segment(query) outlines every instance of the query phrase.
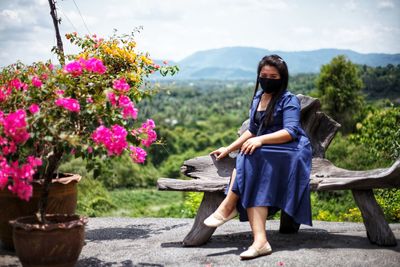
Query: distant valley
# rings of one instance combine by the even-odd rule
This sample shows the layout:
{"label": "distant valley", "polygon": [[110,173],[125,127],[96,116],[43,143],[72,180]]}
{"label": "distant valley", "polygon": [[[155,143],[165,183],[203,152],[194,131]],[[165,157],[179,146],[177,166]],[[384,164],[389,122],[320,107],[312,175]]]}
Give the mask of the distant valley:
{"label": "distant valley", "polygon": [[396,65],[400,64],[400,54],[392,54],[374,53],[362,54],[351,50],[333,49],[323,49],[308,51],[287,52],[281,51],[272,51],[265,49],[250,47],[226,47],[224,48],[214,49],[197,52],[177,62],[169,62],[169,64],[177,64],[181,70],[173,79],[233,79],[254,80],[256,75],[256,68],[259,61],[263,56],[271,54],[278,54],[287,62],[290,74],[309,73],[318,73],[322,65],[327,63],[334,57],[338,55],[345,55],[354,63],[364,65],[364,64],[372,67],[383,66],[390,64]]}

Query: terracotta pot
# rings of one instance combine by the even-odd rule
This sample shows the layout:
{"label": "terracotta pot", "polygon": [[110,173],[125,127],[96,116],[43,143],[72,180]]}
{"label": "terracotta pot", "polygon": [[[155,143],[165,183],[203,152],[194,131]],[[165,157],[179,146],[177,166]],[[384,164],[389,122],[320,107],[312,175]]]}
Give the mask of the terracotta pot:
{"label": "terracotta pot", "polygon": [[36,216],[28,216],[19,218],[10,222],[13,228],[13,237],[16,253],[23,266],[26,267],[52,266],[63,267],[75,266],[84,244],[84,228],[87,223],[87,218],[76,215],[59,214],[50,215],[46,215],[47,222],[41,225],[37,220]]}
{"label": "terracotta pot", "polygon": [[[38,205],[43,187],[43,181],[35,181],[33,185],[33,195],[29,202],[20,199],[15,195],[6,189],[0,191],[0,239],[3,247],[10,250],[14,249],[12,237],[12,228],[9,224],[9,221],[20,217],[34,215],[38,210]],[[51,214],[57,213],[62,214],[74,214],[76,209],[77,199],[77,182],[81,179],[81,175],[69,174],[63,174],[63,178],[53,179],[50,189],[48,200],[48,207],[46,213]]]}

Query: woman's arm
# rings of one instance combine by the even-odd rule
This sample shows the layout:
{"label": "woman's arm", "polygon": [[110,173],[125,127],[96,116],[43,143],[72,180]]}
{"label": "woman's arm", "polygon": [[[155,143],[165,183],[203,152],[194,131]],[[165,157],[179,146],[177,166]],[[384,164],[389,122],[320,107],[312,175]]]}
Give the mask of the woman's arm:
{"label": "woman's arm", "polygon": [[241,148],[241,153],[248,154],[252,154],[256,148],[257,148],[265,144],[279,144],[288,142],[292,140],[292,137],[287,130],[283,129],[275,132],[251,138],[250,138],[244,142]]}
{"label": "woman's arm", "polygon": [[252,154],[255,149],[265,144],[279,144],[289,142],[296,139],[300,127],[300,111],[301,109],[300,102],[296,96],[291,97],[286,99],[283,104],[283,129],[279,130],[275,132],[263,135],[248,139],[243,145],[240,151],[245,154]]}
{"label": "woman's arm", "polygon": [[226,156],[231,152],[238,149],[249,139],[250,139],[256,135],[252,134],[249,130],[246,130],[244,133],[231,144],[227,147],[222,147],[216,150],[211,152],[210,155],[215,155],[217,160],[218,160]]}
{"label": "woman's arm", "polygon": [[275,132],[259,136],[258,138],[259,138],[262,144],[277,144],[289,142],[293,140],[292,136],[289,133],[286,129],[282,129]]}

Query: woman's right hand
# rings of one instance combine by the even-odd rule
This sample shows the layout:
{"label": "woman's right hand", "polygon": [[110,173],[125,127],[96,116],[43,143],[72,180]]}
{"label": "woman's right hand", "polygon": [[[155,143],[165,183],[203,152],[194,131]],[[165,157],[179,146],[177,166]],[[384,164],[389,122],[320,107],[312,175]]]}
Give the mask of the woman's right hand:
{"label": "woman's right hand", "polygon": [[212,155],[216,156],[217,161],[218,160],[223,158],[229,154],[229,150],[225,147],[221,147],[218,149],[213,151],[208,155]]}

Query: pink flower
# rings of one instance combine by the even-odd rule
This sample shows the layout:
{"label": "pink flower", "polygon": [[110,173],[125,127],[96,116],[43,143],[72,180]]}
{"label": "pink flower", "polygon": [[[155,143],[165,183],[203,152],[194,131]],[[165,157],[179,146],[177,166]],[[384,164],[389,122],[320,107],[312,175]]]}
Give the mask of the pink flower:
{"label": "pink flower", "polygon": [[17,90],[21,89],[25,90],[24,91],[28,89],[28,85],[20,81],[20,79],[16,78],[10,81],[10,87]]}
{"label": "pink flower", "polygon": [[10,169],[9,165],[8,165],[6,160],[0,154],[0,190],[4,189],[7,184],[8,184],[9,170]]}
{"label": "pink flower", "polygon": [[149,147],[152,143],[156,141],[157,137],[157,135],[155,131],[153,130],[149,130],[145,133],[147,133],[147,139],[142,139],[141,141],[142,145],[147,146],[145,147]]}
{"label": "pink flower", "polygon": [[80,63],[76,61],[74,61],[69,63],[64,67],[64,71],[71,74],[75,77],[81,75],[83,70],[83,69]]}
{"label": "pink flower", "polygon": [[31,114],[35,114],[40,111],[40,109],[38,105],[36,104],[32,104],[29,108],[29,110]]}
{"label": "pink flower", "polygon": [[76,99],[70,98],[60,98],[56,100],[55,103],[57,106],[62,107],[72,112],[78,112],[79,114],[80,108],[79,102]]}
{"label": "pink flower", "polygon": [[65,91],[60,89],[58,90],[57,90],[54,92],[58,95],[64,95],[65,93]]}
{"label": "pink flower", "polygon": [[119,107],[123,109],[122,112],[123,118],[126,119],[130,117],[136,120],[138,111],[134,106],[134,105],[128,97],[124,95],[121,95],[118,102]]}
{"label": "pink flower", "polygon": [[7,144],[9,145],[7,147],[6,142],[8,141],[4,140],[5,142],[5,144],[2,149],[3,155],[6,155],[15,153],[17,151],[17,147],[15,143],[16,142],[11,141]]}
{"label": "pink flower", "polygon": [[112,106],[116,106],[117,104],[117,100],[115,94],[111,92],[109,92],[108,94],[107,92],[107,97],[110,102],[112,105]]}
{"label": "pink flower", "polygon": [[28,159],[29,164],[33,167],[35,168],[42,165],[42,160],[40,158],[36,158],[33,156],[29,156]]}
{"label": "pink flower", "polygon": [[89,98],[86,98],[86,102],[89,103],[93,103],[93,99],[91,97],[87,97]]}
{"label": "pink flower", "polygon": [[8,182],[8,176],[2,167],[0,170],[0,190],[4,189]]}
{"label": "pink flower", "polygon": [[122,115],[124,119],[128,119],[130,117],[134,119],[138,118],[137,117],[137,109],[132,105],[124,107],[122,111]]}
{"label": "pink flower", "polygon": [[48,66],[49,70],[51,70],[51,72],[54,68],[54,65],[50,63]]}
{"label": "pink flower", "polygon": [[[157,140],[157,135],[155,131],[153,129],[155,128],[155,124],[153,120],[151,119],[147,119],[147,121],[141,124],[143,125],[139,128],[139,129],[131,131],[132,135],[136,136],[141,140],[141,144],[147,147],[148,147]],[[144,135],[145,137],[142,136]]]}
{"label": "pink flower", "polygon": [[100,74],[104,74],[106,70],[106,68],[101,60],[96,58],[91,58],[87,60],[84,59],[84,58],[80,58],[76,61],[74,61],[69,63],[64,67],[64,71],[73,75],[74,76],[78,76],[82,74],[83,70],[87,70],[86,71]]}
{"label": "pink flower", "polygon": [[168,63],[169,62],[165,60],[164,59],[163,64],[167,65]]}
{"label": "pink flower", "polygon": [[43,73],[40,77],[40,79],[45,80],[49,79],[48,78],[48,74],[47,73]]}
{"label": "pink flower", "polygon": [[94,141],[96,144],[103,143],[103,144],[109,141],[111,138],[112,133],[110,129],[109,129],[103,125],[101,125],[93,132],[91,136]]}
{"label": "pink flower", "polygon": [[100,144],[104,145],[110,155],[120,155],[123,151],[123,150],[127,148],[128,144],[126,139],[127,135],[127,132],[125,128],[119,125],[115,125],[110,129],[104,126],[100,126],[92,133],[92,138],[96,144]]}
{"label": "pink flower", "polygon": [[146,151],[139,147],[131,146],[130,147],[130,152],[131,150],[130,156],[133,161],[137,163],[144,163],[145,160],[147,155]]}
{"label": "pink flower", "polygon": [[84,67],[87,71],[96,73],[100,74],[104,74],[106,70],[106,68],[101,60],[96,58],[91,58],[85,61],[82,61]]}
{"label": "pink flower", "polygon": [[119,107],[123,107],[131,105],[132,103],[129,97],[125,96],[126,95],[121,95],[118,100],[118,105]]}
{"label": "pink flower", "polygon": [[40,87],[42,86],[42,81],[36,76],[35,75],[32,79],[32,85],[39,88]]}
{"label": "pink flower", "polygon": [[141,128],[151,130],[149,129],[153,129],[155,128],[155,124],[153,120],[151,119],[147,119],[147,121],[146,122],[142,124]]}
{"label": "pink flower", "polygon": [[28,181],[31,181],[35,172],[34,167],[29,164],[23,164],[17,171],[19,180],[20,179],[24,179]]}
{"label": "pink flower", "polygon": [[127,134],[128,134],[125,128],[119,125],[114,125],[113,127],[112,125],[113,139],[113,153],[118,155],[122,153],[123,149],[125,149],[128,145],[126,138]]}
{"label": "pink flower", "polygon": [[28,183],[17,180],[14,180],[14,184],[8,186],[8,189],[15,194],[20,198],[23,200],[27,201],[31,198],[33,189],[32,190],[32,185],[28,184]]}
{"label": "pink flower", "polygon": [[0,102],[1,102],[5,101],[10,94],[11,94],[11,90],[9,89],[7,89],[3,86],[1,86],[0,89]]}
{"label": "pink flower", "polygon": [[2,123],[4,128],[3,130],[6,135],[13,139],[16,144],[19,144],[24,143],[28,140],[30,136],[26,128],[27,128],[27,124],[25,118],[26,118],[26,114],[24,110],[19,109],[15,112],[9,114],[3,118],[3,122]]}
{"label": "pink flower", "polygon": [[120,91],[125,92],[129,91],[130,90],[130,86],[129,85],[126,81],[125,78],[121,78],[121,79],[114,80],[113,83],[113,88]]}
{"label": "pink flower", "polygon": [[88,153],[90,153],[90,155],[93,151],[93,149],[90,145],[87,149]]}
{"label": "pink flower", "polygon": [[27,159],[26,163],[19,167],[19,161],[14,161],[9,165],[5,159],[0,156],[0,189],[4,189],[6,185],[10,182],[10,178],[12,178],[12,184],[8,185],[8,189],[22,199],[28,201],[32,195],[32,187],[31,183],[33,179],[33,176],[37,170],[37,166],[41,166],[42,162],[41,159],[30,156]]}

